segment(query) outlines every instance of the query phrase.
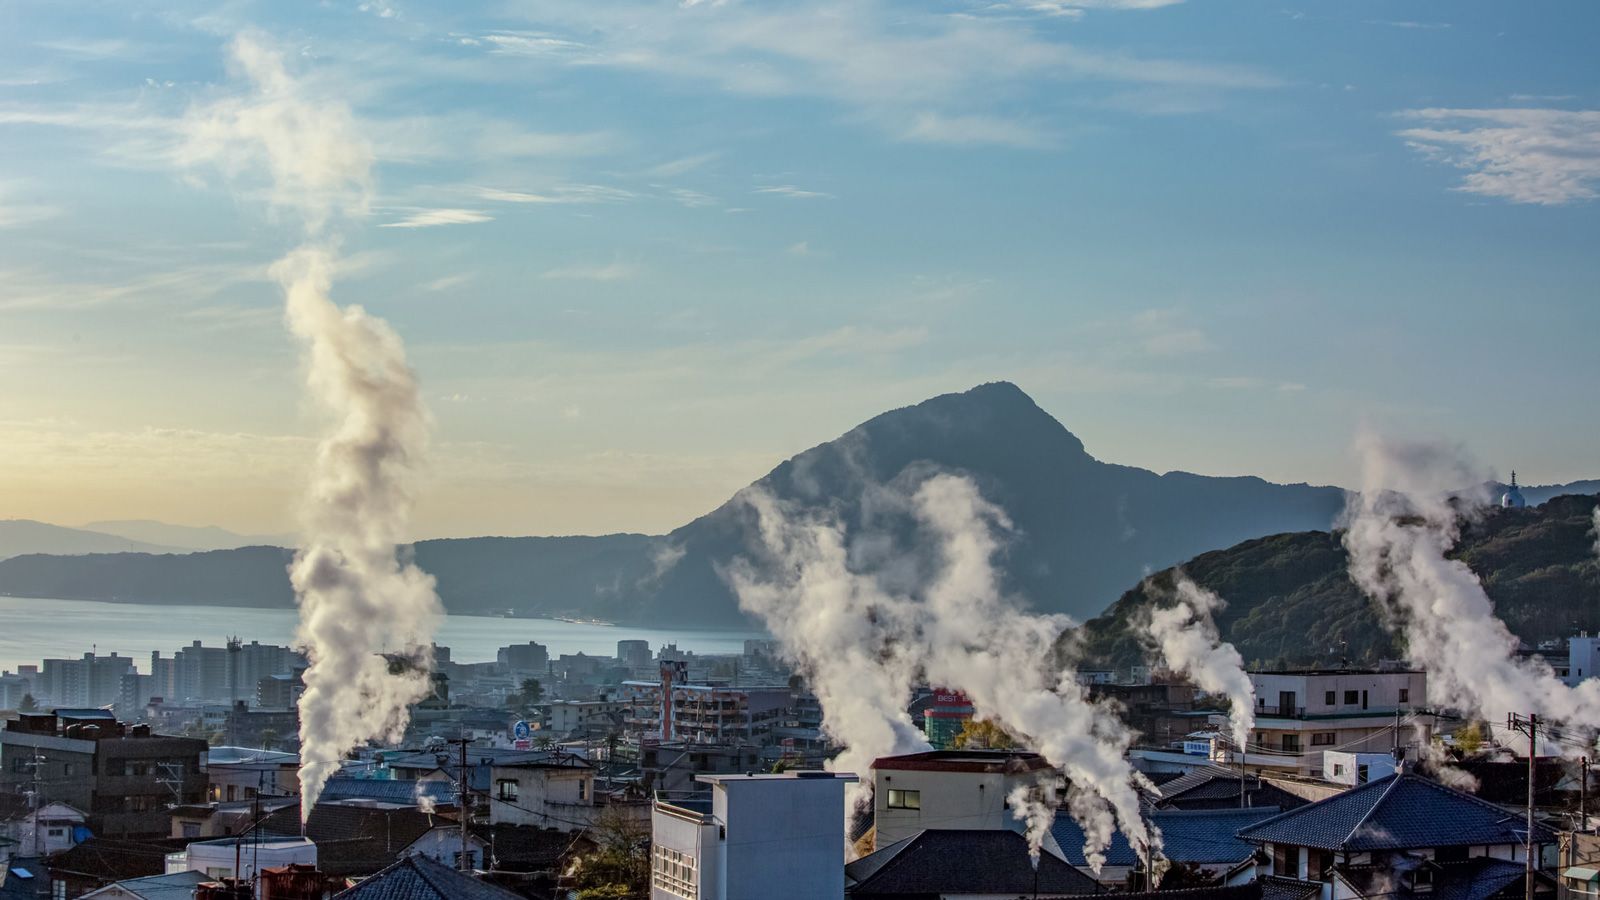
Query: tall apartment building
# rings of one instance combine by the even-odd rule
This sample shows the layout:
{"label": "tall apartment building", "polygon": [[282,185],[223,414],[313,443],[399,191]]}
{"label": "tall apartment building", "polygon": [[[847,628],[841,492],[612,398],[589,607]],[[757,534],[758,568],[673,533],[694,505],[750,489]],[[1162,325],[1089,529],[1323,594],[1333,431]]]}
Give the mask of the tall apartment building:
{"label": "tall apartment building", "polygon": [[112,653],[108,657],[86,652],[81,659],[46,659],[42,661],[42,669],[34,686],[36,699],[43,705],[47,698],[51,705],[65,707],[98,707],[116,703],[121,697],[122,676],[134,672],[133,659]]}
{"label": "tall apartment building", "polygon": [[248,643],[233,639],[221,647],[206,647],[198,640],[174,653],[171,659],[162,659],[158,651],[152,653],[147,697],[161,697],[168,703],[178,702],[232,704],[238,699],[255,705],[259,682],[266,677],[287,674],[306,666],[305,657],[291,648],[252,641]]}
{"label": "tall apartment building", "polygon": [[515,673],[545,674],[549,669],[549,656],[547,646],[531,641],[525,644],[518,644],[500,648],[497,653],[497,662],[504,668]]}

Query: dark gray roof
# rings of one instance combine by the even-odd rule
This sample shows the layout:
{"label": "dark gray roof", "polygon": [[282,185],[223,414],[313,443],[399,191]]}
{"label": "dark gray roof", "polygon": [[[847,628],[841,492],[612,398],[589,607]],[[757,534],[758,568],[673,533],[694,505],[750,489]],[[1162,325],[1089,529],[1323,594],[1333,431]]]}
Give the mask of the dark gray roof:
{"label": "dark gray roof", "polygon": [[1322,883],[1281,876],[1266,876],[1256,879],[1262,890],[1262,900],[1311,900],[1321,896]]}
{"label": "dark gray roof", "polygon": [[[1383,778],[1279,815],[1239,831],[1239,838],[1254,843],[1271,843],[1350,851],[1394,850],[1473,845],[1524,844],[1527,831],[1522,816],[1415,774],[1404,773]],[[1548,844],[1556,838],[1550,830],[1536,824],[1535,842]]]}
{"label": "dark gray roof", "polygon": [[335,895],[335,900],[520,900],[519,895],[454,870],[423,856],[415,855],[407,857],[376,873],[359,884]]}
{"label": "dark gray roof", "polygon": [[[1236,863],[1250,856],[1255,847],[1236,837],[1238,830],[1278,815],[1277,807],[1263,808],[1184,810],[1158,810],[1147,813],[1146,819],[1162,831],[1165,857],[1176,863]],[[1083,852],[1084,834],[1079,825],[1064,811],[1058,813],[1051,830],[1068,861],[1077,866],[1087,865]],[[1119,829],[1106,852],[1106,864],[1116,866],[1132,866],[1139,859]]]}
{"label": "dark gray roof", "polygon": [[[1384,894],[1391,900],[1410,900],[1425,897],[1435,900],[1489,900],[1496,897],[1524,897],[1525,864],[1485,857],[1476,857],[1465,861],[1454,863],[1417,863],[1433,870],[1432,885],[1423,892],[1413,891],[1397,873],[1393,865],[1340,866],[1335,869],[1337,877],[1365,896]],[[1553,886],[1545,874],[1539,873],[1537,889],[1542,892]]]}
{"label": "dark gray roof", "polygon": [[326,801],[333,801],[351,799],[369,799],[387,802],[407,804],[415,803],[418,792],[436,804],[454,806],[456,802],[455,789],[451,782],[440,780],[424,780],[420,781],[337,777],[328,780],[319,799]]}
{"label": "dark gray roof", "polygon": [[926,830],[845,865],[847,895],[858,898],[951,894],[1030,894],[1035,890],[1052,893],[1094,894],[1102,890],[1094,880],[1051,853],[1041,853],[1037,875],[1028,854],[1027,842],[1021,834],[1007,830]]}
{"label": "dark gray roof", "polygon": [[[1201,766],[1159,785],[1161,797],[1146,799],[1147,804],[1154,808],[1189,809],[1238,807],[1241,784],[1240,774],[1236,771],[1214,766]],[[1243,784],[1248,806],[1288,809],[1304,805],[1307,801],[1253,775],[1246,775]]]}

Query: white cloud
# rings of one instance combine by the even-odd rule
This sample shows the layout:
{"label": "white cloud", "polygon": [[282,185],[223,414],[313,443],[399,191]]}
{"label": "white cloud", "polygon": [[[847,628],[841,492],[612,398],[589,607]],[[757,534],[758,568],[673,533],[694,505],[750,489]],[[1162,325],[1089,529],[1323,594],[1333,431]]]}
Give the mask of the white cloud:
{"label": "white cloud", "polygon": [[813,254],[808,241],[801,241],[793,244],[788,247],[785,252],[791,255],[800,256],[808,256]]}
{"label": "white cloud", "polygon": [[575,280],[606,282],[625,280],[634,277],[637,273],[637,267],[632,264],[616,261],[606,265],[588,266],[575,265],[555,268],[544,272],[541,277],[546,279]]}
{"label": "white cloud", "polygon": [[835,199],[833,194],[822,192],[801,189],[793,185],[777,185],[756,188],[752,193],[777,195],[793,199]]}
{"label": "white cloud", "polygon": [[1049,130],[1027,122],[986,115],[946,115],[934,112],[925,112],[915,118],[902,135],[905,139],[922,142],[961,145],[996,145],[1027,149],[1042,149],[1056,145],[1056,138]]}
{"label": "white cloud", "polygon": [[1407,111],[1404,116],[1430,124],[1398,132],[1408,145],[1428,157],[1457,167],[1468,172],[1457,190],[1529,204],[1558,205],[1595,199],[1600,192],[1600,110],[1573,111],[1529,108],[1479,109],[1432,108]]}
{"label": "white cloud", "polygon": [[461,224],[471,224],[492,221],[493,217],[482,212],[468,209],[443,208],[439,209],[420,209],[403,219],[393,222],[383,223],[378,227],[393,228],[421,228]]}
{"label": "white cloud", "polygon": [[682,157],[659,164],[645,171],[647,175],[660,178],[673,178],[702,167],[720,157],[720,152],[713,151]]}
{"label": "white cloud", "polygon": [[1149,356],[1175,356],[1209,352],[1217,349],[1216,345],[1202,329],[1187,324],[1186,317],[1180,310],[1168,309],[1150,309],[1135,315],[1132,320],[1139,348]]}
{"label": "white cloud", "polygon": [[484,187],[476,190],[481,199],[497,202],[529,204],[573,204],[626,202],[637,198],[637,194],[627,190],[603,185],[583,184],[561,184],[541,193]]}

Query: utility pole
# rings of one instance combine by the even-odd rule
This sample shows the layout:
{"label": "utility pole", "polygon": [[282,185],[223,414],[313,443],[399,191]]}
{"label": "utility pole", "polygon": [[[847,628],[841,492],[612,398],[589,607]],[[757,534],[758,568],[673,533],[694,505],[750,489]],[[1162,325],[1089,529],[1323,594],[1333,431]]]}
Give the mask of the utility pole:
{"label": "utility pole", "polygon": [[469,739],[464,736],[453,741],[460,746],[458,785],[458,815],[460,826],[460,851],[458,861],[458,870],[464,872],[471,871],[469,852],[469,790],[467,758],[467,750]]}
{"label": "utility pole", "polygon": [[1583,832],[1587,830],[1586,807],[1587,784],[1589,776],[1589,760],[1586,755],[1581,758],[1581,773],[1578,812],[1578,831]]}
{"label": "utility pole", "polygon": [[1535,827],[1534,816],[1536,761],[1536,737],[1539,721],[1536,714],[1524,718],[1515,713],[1509,713],[1507,722],[1508,728],[1528,735],[1528,775],[1526,817],[1526,835],[1525,900],[1533,900],[1535,887]]}

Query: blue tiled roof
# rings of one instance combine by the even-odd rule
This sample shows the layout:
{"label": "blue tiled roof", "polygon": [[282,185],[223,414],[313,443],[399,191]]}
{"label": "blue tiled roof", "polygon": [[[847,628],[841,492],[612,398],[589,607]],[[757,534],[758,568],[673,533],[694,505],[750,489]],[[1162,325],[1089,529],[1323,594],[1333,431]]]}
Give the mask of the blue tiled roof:
{"label": "blue tiled roof", "polygon": [[[1172,862],[1213,863],[1231,863],[1246,859],[1255,848],[1235,835],[1240,829],[1277,815],[1277,807],[1184,811],[1160,810],[1147,814],[1147,820],[1162,831],[1165,855]],[[1080,826],[1064,811],[1057,814],[1051,833],[1070,862],[1078,866],[1086,865],[1083,849],[1084,835]],[[1113,834],[1111,845],[1106,852],[1108,866],[1132,866],[1139,860],[1120,830]]]}
{"label": "blue tiled roof", "polygon": [[[1396,850],[1450,846],[1512,844],[1524,844],[1526,827],[1522,817],[1475,797],[1414,774],[1404,773],[1377,780],[1318,802],[1282,814],[1240,831],[1239,838],[1254,843],[1274,843],[1346,851]],[[1554,840],[1554,833],[1536,824],[1535,841],[1545,844]]]}
{"label": "blue tiled roof", "polygon": [[415,781],[387,779],[332,778],[327,781],[320,799],[327,801],[351,799],[365,799],[404,804],[415,803],[418,791],[437,805],[454,805],[456,801],[455,790],[451,782],[438,780]]}

